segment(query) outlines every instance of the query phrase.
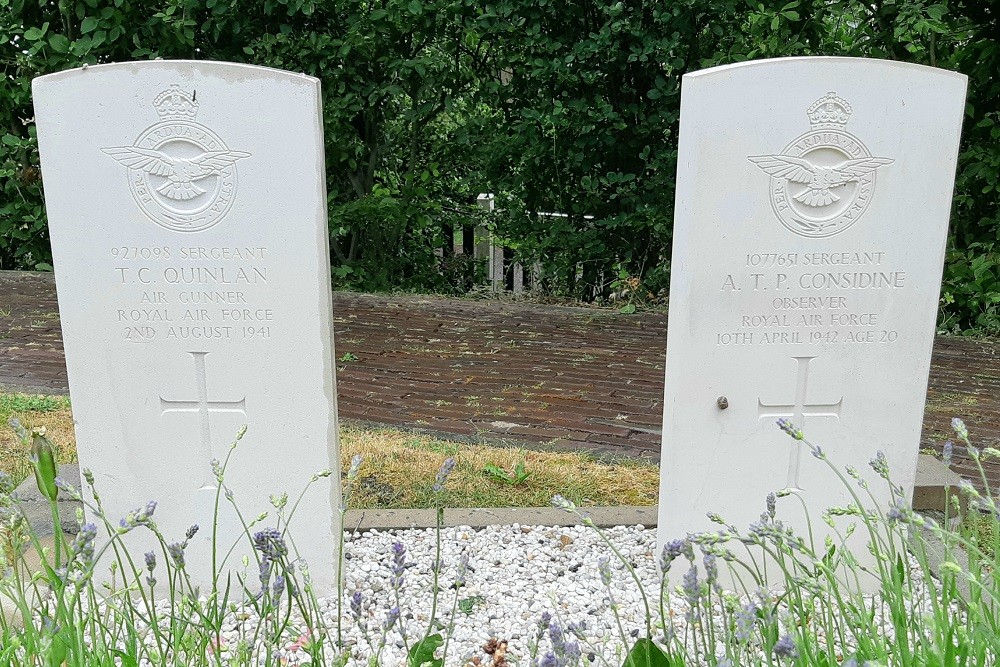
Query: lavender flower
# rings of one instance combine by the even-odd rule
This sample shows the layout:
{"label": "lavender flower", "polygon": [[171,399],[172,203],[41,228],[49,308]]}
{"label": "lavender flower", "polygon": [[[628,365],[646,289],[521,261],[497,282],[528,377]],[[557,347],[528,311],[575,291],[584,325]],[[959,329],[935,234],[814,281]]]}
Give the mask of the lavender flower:
{"label": "lavender flower", "polygon": [[287,555],[288,551],[287,546],[280,532],[275,529],[267,529],[257,532],[254,536],[254,548],[266,559],[276,561]]}
{"label": "lavender flower", "polygon": [[400,542],[394,542],[392,547],[393,561],[391,568],[392,576],[390,580],[392,586],[394,590],[398,590],[403,585],[404,579],[403,575],[405,570],[405,559],[406,547]]}
{"label": "lavender flower", "polygon": [[167,550],[173,561],[176,568],[183,569],[185,565],[184,552],[184,546],[180,543],[173,543],[167,546]]}
{"label": "lavender flower", "polygon": [[546,653],[541,660],[537,662],[538,667],[560,667],[559,661],[552,651]]}
{"label": "lavender flower", "polygon": [[736,625],[735,634],[737,641],[744,643],[749,639],[756,623],[759,607],[752,600],[743,605],[734,613],[735,625]]}
{"label": "lavender flower", "polygon": [[906,520],[906,506],[905,502],[902,498],[898,498],[886,513],[886,518],[889,523],[900,522]]}
{"label": "lavender flower", "polygon": [[199,530],[198,524],[192,524],[186,532],[185,536],[187,540],[191,540],[196,535]]}
{"label": "lavender flower", "polygon": [[789,420],[785,418],[781,418],[777,420],[777,424],[780,428],[794,439],[797,440],[804,440],[804,434],[801,430],[796,428],[794,424]]}
{"label": "lavender flower", "polygon": [[712,553],[705,553],[703,557],[703,562],[706,574],[706,583],[713,588],[718,588],[718,572],[717,557]]}
{"label": "lavender flower", "polygon": [[62,478],[57,476],[54,480],[54,483],[56,487],[74,499],[79,497],[79,494],[73,485]]}
{"label": "lavender flower", "polygon": [[952,460],[954,443],[950,439],[944,443],[942,453],[942,461],[946,466],[950,466]]}
{"label": "lavender flower", "polygon": [[700,596],[700,585],[698,579],[698,570],[696,565],[692,564],[688,571],[683,575],[682,579],[681,588],[689,605],[693,608],[697,606]]}
{"label": "lavender flower", "polygon": [[951,422],[952,427],[956,434],[961,440],[966,441],[968,440],[969,432],[964,422],[960,418],[954,417]]}
{"label": "lavender flower", "polygon": [[352,596],[350,602],[350,610],[353,618],[360,624],[362,615],[362,595],[360,591],[355,591]]}
{"label": "lavender flower", "polygon": [[156,508],[157,503],[151,500],[142,508],[130,511],[125,517],[120,520],[120,525],[119,532],[123,533],[127,532],[140,525],[148,524]]}
{"label": "lavender flower", "polygon": [[274,599],[279,599],[282,595],[285,589],[285,578],[280,574],[275,576],[274,581],[272,585],[272,591]]}
{"label": "lavender flower", "polygon": [[786,634],[779,639],[772,648],[772,653],[779,658],[786,658],[793,660],[797,657],[798,653],[796,646],[790,635]]}
{"label": "lavender flower", "polygon": [[148,570],[149,574],[146,578],[147,585],[152,588],[156,585],[156,580],[152,575],[152,574],[156,567],[156,554],[152,551],[148,551],[144,556],[146,569]]}
{"label": "lavender flower", "polygon": [[552,617],[550,612],[546,611],[542,613],[539,619],[538,624],[539,631],[542,632],[547,631],[551,623]]}
{"label": "lavender flower", "polygon": [[555,494],[550,501],[550,505],[557,509],[560,509],[571,512],[575,510],[576,508],[575,504],[559,494]]}
{"label": "lavender flower", "polygon": [[398,606],[394,606],[389,612],[383,626],[384,632],[388,632],[394,627],[400,616],[400,610]]}
{"label": "lavender flower", "polygon": [[448,477],[454,469],[456,464],[455,459],[449,456],[443,463],[438,472],[432,489],[434,493],[438,493],[442,491]]}
{"label": "lavender flower", "polygon": [[554,653],[558,656],[563,656],[566,651],[566,639],[562,627],[558,622],[550,623],[548,630],[549,637]]}
{"label": "lavender flower", "polygon": [[675,539],[665,544],[661,553],[660,562],[660,568],[662,572],[668,572],[673,561],[680,556],[684,548],[684,540]]}
{"label": "lavender flower", "polygon": [[601,556],[598,561],[598,567],[602,583],[607,587],[610,587],[612,578],[609,558],[606,556]]}
{"label": "lavender flower", "polygon": [[84,565],[88,564],[94,559],[94,543],[97,533],[96,525],[92,523],[87,523],[82,526],[71,547],[72,554]]}
{"label": "lavender flower", "polygon": [[259,568],[259,580],[261,584],[262,593],[267,590],[270,580],[272,569],[272,563],[268,558],[264,558],[260,561]]}
{"label": "lavender flower", "polygon": [[774,519],[776,515],[776,495],[772,492],[768,494],[766,501],[766,508],[768,516],[772,519]]}
{"label": "lavender flower", "polygon": [[457,568],[455,584],[456,589],[457,589],[465,585],[467,573],[469,568],[469,554],[463,553],[459,561]]}
{"label": "lavender flower", "polygon": [[870,460],[869,464],[878,475],[884,479],[889,479],[889,468],[887,459],[885,453],[881,451],[878,451],[874,459]]}

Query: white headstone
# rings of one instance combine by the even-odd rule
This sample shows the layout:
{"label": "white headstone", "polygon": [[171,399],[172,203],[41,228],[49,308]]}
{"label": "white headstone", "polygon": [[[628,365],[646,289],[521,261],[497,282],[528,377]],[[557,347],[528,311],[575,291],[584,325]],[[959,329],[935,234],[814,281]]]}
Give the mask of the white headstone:
{"label": "white headstone", "polygon": [[[202,528],[187,550],[186,562],[197,583],[208,585],[216,483],[209,460],[224,460],[241,425],[249,426],[227,471],[226,484],[247,521],[266,511],[270,517],[251,530],[275,527],[278,517],[268,497],[288,490],[292,500],[316,472],[331,468],[334,473],[313,483],[298,508],[289,532],[318,589],[333,585],[336,544],[332,526],[340,495],[329,258],[319,80],[268,68],[226,63],[156,61],[95,66],[37,78],[33,89],[46,202],[80,463],[94,473],[104,506],[113,521],[152,498],[159,503],[154,519],[168,541],[181,541],[191,523]],[[219,561],[243,531],[231,506],[223,498],[220,511]],[[238,567],[243,548],[231,556],[226,568]],[[137,530],[137,549],[149,542],[144,530]]]}
{"label": "white headstone", "polygon": [[[700,71],[683,78],[668,334],[659,516],[660,544],[691,532],[720,529],[705,517],[712,510],[743,531],[761,515],[767,493],[791,487],[801,495],[822,541],[822,510],[849,502],[847,490],[807,448],[776,428],[776,419],[789,418],[840,467],[852,465],[874,477],[867,464],[880,449],[887,455],[894,483],[913,489],[966,88],[965,75],[890,61],[817,57],[752,62]],[[780,505],[785,522],[805,528],[795,500]],[[884,483],[871,486],[882,503],[889,500]]]}

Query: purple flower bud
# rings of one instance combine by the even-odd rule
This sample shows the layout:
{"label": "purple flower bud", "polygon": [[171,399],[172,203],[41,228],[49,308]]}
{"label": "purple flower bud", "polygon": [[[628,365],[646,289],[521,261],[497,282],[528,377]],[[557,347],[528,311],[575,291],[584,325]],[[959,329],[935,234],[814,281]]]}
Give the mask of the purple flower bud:
{"label": "purple flower bud", "polygon": [[944,443],[942,453],[942,461],[946,466],[950,466],[952,461],[954,444],[950,439]]}
{"label": "purple flower bud", "polygon": [[757,615],[759,608],[753,601],[749,601],[734,613],[735,625],[735,636],[738,642],[745,643],[749,638],[757,621]]}
{"label": "purple flower bud", "polygon": [[804,440],[804,434],[801,430],[796,428],[794,424],[789,420],[785,418],[781,418],[777,420],[778,426],[795,440]]}
{"label": "purple flower bud", "polygon": [[455,584],[456,588],[458,588],[465,585],[467,573],[469,568],[469,554],[463,553],[459,561],[457,568]]}
{"label": "purple flower bud", "polygon": [[602,582],[606,587],[610,587],[612,578],[609,559],[607,556],[601,556],[598,561],[598,568]]}
{"label": "purple flower bud", "polygon": [[145,561],[146,569],[151,573],[155,570],[156,564],[156,555],[153,551],[145,552]]}
{"label": "purple flower bud", "polygon": [[266,559],[277,561],[288,554],[287,546],[280,532],[275,529],[266,529],[254,534],[254,548]]}
{"label": "purple flower bud", "polygon": [[772,492],[768,494],[766,501],[766,507],[768,516],[772,519],[774,519],[776,515],[776,495]]}
{"label": "purple flower bud", "polygon": [[958,437],[963,440],[967,440],[969,433],[967,428],[964,422],[960,418],[954,417],[951,422],[952,427]]}
{"label": "purple flower bud", "polygon": [[192,524],[194,525],[190,526],[185,535],[187,540],[191,540],[196,534],[199,530],[199,526],[196,524]]}
{"label": "purple flower bud", "polygon": [[554,508],[568,511],[572,511],[576,509],[576,505],[558,493],[551,498],[550,503]]}
{"label": "purple flower bud", "polygon": [[184,552],[184,548],[182,544],[178,543],[173,543],[167,546],[167,550],[173,561],[176,568],[183,569],[185,565]]}
{"label": "purple flower bud", "polygon": [[392,546],[393,560],[390,570],[392,574],[391,580],[391,584],[394,590],[398,590],[402,585],[404,581],[403,575],[406,567],[405,557],[406,551],[405,545],[400,542],[394,542]]}
{"label": "purple flower bud", "polygon": [[360,591],[355,591],[352,596],[350,602],[350,610],[355,621],[360,623],[362,612],[362,595]]}
{"label": "purple flower bud", "polygon": [[277,599],[281,597],[284,591],[285,587],[285,578],[280,574],[275,576],[274,581],[272,586],[272,590],[273,596]]}
{"label": "purple flower bud", "polygon": [[383,626],[385,632],[390,631],[394,627],[400,616],[400,610],[398,606],[394,606],[389,612]]}
{"label": "purple flower bud", "polygon": [[790,635],[786,634],[777,641],[772,648],[772,653],[779,658],[786,658],[793,660],[797,657],[798,653],[796,646]]}
{"label": "purple flower bud", "polygon": [[442,491],[448,477],[454,469],[456,464],[455,459],[450,457],[445,460],[437,473],[435,483],[433,486],[434,493],[438,493]]}
{"label": "purple flower bud", "polygon": [[660,564],[661,571],[666,572],[670,569],[672,562],[682,554],[684,547],[684,540],[675,539],[665,544],[661,553]]}

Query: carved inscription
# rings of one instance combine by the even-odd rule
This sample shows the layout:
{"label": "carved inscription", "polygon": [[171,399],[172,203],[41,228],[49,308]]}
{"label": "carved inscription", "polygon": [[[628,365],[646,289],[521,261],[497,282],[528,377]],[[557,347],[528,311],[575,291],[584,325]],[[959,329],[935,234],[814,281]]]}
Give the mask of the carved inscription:
{"label": "carved inscription", "polygon": [[208,461],[213,458],[210,419],[212,413],[238,413],[247,416],[245,397],[231,401],[210,400],[208,396],[208,385],[206,363],[207,352],[193,351],[188,353],[193,357],[195,365],[195,377],[196,395],[193,399],[183,400],[173,400],[160,397],[161,417],[171,413],[195,413],[199,419],[201,461]]}
{"label": "carved inscription", "polygon": [[[788,418],[798,426],[803,424],[806,417],[831,417],[839,419],[843,401],[843,396],[834,403],[807,403],[806,400],[810,362],[818,357],[814,356],[791,357],[797,362],[797,377],[794,404],[775,404],[765,403],[758,397],[758,420],[782,418]],[[803,448],[800,443],[792,440],[785,486],[790,489],[799,489],[799,481],[800,459]]]}
{"label": "carved inscription", "polygon": [[268,285],[268,249],[264,247],[237,247],[167,246],[150,247],[112,247],[110,253],[116,264],[113,268],[113,281],[125,296],[113,313],[115,322],[121,325],[121,337],[131,342],[144,343],[156,340],[210,340],[233,341],[270,339],[279,321],[273,303],[261,304],[256,287]]}
{"label": "carved inscription", "polygon": [[742,311],[734,316],[730,330],[716,332],[716,346],[730,346],[804,344],[820,345],[891,344],[899,341],[899,331],[889,322],[877,304],[884,303],[884,299],[870,297],[883,293],[904,293],[909,287],[906,272],[892,265],[889,254],[884,251],[862,252],[811,252],[749,253],[740,258],[741,271],[727,274],[719,278],[719,290],[724,293],[737,292],[749,296]]}

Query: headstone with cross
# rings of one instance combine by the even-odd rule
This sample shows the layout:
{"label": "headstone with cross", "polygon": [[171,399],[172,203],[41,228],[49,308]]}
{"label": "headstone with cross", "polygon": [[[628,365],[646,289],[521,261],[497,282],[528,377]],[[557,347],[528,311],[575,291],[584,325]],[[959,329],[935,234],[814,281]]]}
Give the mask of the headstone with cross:
{"label": "headstone with cross", "polygon": [[[913,488],[966,86],[961,74],[896,62],[843,58],[793,58],[744,63],[696,72],[683,78],[671,274],[658,530],[660,543],[694,532],[720,529],[706,516],[710,511],[744,531],[762,515],[767,494],[787,489],[799,499],[779,504],[779,518],[803,533],[807,511],[820,546],[827,526],[820,518],[826,508],[850,504],[850,492],[807,444],[788,437],[774,422],[789,419],[833,465],[863,470],[880,449],[886,453],[895,484]],[[880,503],[890,502],[886,484],[870,484]],[[868,553],[863,542],[849,545],[863,561]]]}
{"label": "headstone with cross", "polygon": [[[154,519],[168,542],[182,542],[191,523],[201,527],[186,549],[186,567],[203,590],[212,582],[212,526],[218,526],[217,549],[243,539],[222,569],[235,568],[250,550],[227,491],[246,518],[270,512],[258,529],[277,525],[271,495],[296,494],[321,470],[339,470],[327,221],[319,81],[311,77],[259,67],[224,63],[155,61],[94,66],[46,76],[34,81],[34,97],[42,170],[80,463],[93,471],[102,502],[112,522],[151,499],[159,502]],[[340,493],[337,473],[314,480],[300,503],[290,530],[296,557],[307,563],[313,581],[321,591],[333,587],[337,540],[331,528]],[[140,530],[128,534],[137,554],[151,547],[150,535]],[[216,472],[229,457],[222,489]],[[230,448],[243,425],[247,432],[235,449]]]}

